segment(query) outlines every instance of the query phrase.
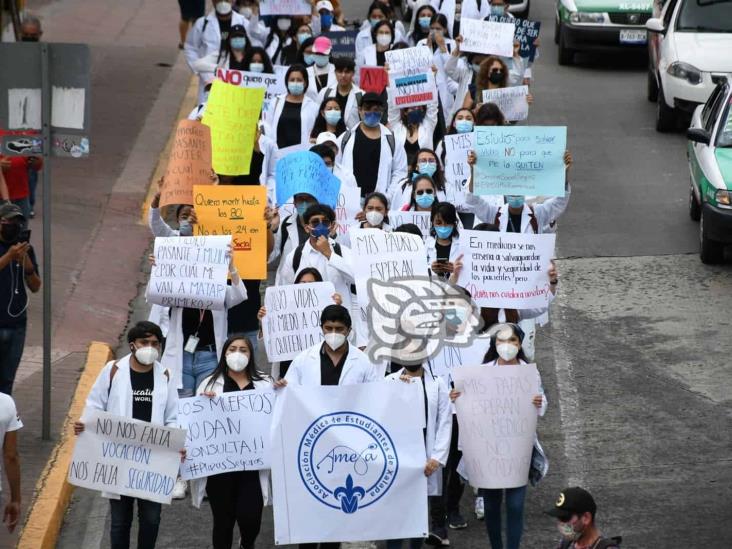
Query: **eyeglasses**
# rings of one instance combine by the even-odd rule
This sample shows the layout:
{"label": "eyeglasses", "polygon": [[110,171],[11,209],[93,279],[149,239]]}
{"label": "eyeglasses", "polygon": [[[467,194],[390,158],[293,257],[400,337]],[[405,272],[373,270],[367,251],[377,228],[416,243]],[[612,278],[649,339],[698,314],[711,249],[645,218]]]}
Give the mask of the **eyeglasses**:
{"label": "eyeglasses", "polygon": [[424,163],[435,164],[437,163],[435,159],[434,158],[431,158],[427,159],[418,159],[418,164]]}
{"label": "eyeglasses", "polygon": [[311,218],[308,224],[311,228],[315,228],[322,224],[328,226],[332,223],[331,222],[325,218]]}
{"label": "eyeglasses", "polygon": [[430,195],[434,194],[434,190],[432,189],[423,189],[416,191],[415,195],[420,196],[426,194]]}

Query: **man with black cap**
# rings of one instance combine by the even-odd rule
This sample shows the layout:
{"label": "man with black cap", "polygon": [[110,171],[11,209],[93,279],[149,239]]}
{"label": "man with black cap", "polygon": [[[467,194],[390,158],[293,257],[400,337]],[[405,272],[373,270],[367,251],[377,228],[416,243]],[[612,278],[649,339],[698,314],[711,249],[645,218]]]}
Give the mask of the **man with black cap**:
{"label": "man with black cap", "polygon": [[34,251],[23,231],[26,219],[19,207],[11,203],[0,204],[0,393],[11,394],[15,375],[23,353],[26,332],[28,299],[26,287],[35,293],[40,289],[41,283]]}
{"label": "man with black cap", "polygon": [[559,531],[563,538],[556,549],[617,549],[623,538],[604,538],[595,524],[596,504],[591,494],[582,488],[578,487],[567,488],[561,492],[553,508],[545,513],[557,518]]}

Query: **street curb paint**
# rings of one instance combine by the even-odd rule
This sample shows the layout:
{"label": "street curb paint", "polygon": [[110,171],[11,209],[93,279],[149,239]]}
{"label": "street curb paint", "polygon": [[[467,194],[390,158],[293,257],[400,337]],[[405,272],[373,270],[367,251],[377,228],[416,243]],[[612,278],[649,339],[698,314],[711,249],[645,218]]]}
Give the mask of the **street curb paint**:
{"label": "street curb paint", "polygon": [[67,471],[73,454],[74,440],[72,429],[73,422],[81,416],[85,405],[86,398],[104,365],[114,357],[112,349],[108,344],[100,342],[91,342],[88,349],[86,362],[78,383],[68,412],[62,428],[60,440],[54,448],[40,477],[36,484],[35,497],[29,509],[26,521],[19,537],[17,549],[53,549],[56,545],[65,514],[73,492],[73,486],[67,482]]}

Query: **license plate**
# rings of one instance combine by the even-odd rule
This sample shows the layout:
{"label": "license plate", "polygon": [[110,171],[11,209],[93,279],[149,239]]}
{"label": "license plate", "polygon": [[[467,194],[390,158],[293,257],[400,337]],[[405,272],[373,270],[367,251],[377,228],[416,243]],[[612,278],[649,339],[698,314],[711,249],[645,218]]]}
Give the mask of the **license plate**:
{"label": "license plate", "polygon": [[620,31],[619,40],[621,44],[647,44],[647,31],[643,29],[635,30],[637,29],[621,29]]}

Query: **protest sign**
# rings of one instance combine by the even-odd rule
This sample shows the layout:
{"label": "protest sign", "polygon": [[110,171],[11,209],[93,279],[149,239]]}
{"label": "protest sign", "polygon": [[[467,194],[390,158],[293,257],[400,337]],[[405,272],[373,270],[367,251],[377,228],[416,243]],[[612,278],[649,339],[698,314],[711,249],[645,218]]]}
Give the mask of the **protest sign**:
{"label": "protest sign", "polygon": [[154,245],[155,263],[152,268],[146,294],[148,303],[171,307],[184,307],[213,310],[223,310],[226,292],[231,236],[201,236],[199,237],[156,237]]}
{"label": "protest sign", "polygon": [[359,187],[341,184],[336,206],[334,209],[336,214],[337,230],[338,234],[342,235],[347,233],[351,225],[358,223],[355,218],[356,214],[361,211],[361,206],[360,202],[361,196]]}
{"label": "protest sign", "polygon": [[268,469],[270,465],[270,431],[275,399],[274,389],[256,390],[224,392],[214,397],[199,396],[178,400],[178,423],[186,432],[185,440],[186,456],[180,467],[181,477],[185,480],[200,478],[222,473],[235,471]]}
{"label": "protest sign", "polygon": [[473,19],[461,19],[460,23],[463,40],[461,47],[461,51],[506,57],[513,57],[513,40],[515,29],[514,23],[505,23],[485,21]]}
{"label": "protest sign", "polygon": [[306,0],[261,0],[259,4],[259,12],[260,16],[275,15],[303,15],[310,16],[312,11],[312,4]]}
{"label": "protest sign", "polygon": [[408,211],[402,211],[392,210],[388,212],[389,225],[394,228],[404,224],[413,224],[417,225],[422,233],[423,237],[429,236],[431,227],[431,216],[430,212]]}
{"label": "protest sign", "polygon": [[433,55],[431,50],[426,46],[419,46],[414,47],[395,50],[389,50],[385,52],[385,61],[389,67],[389,71],[402,72],[409,74],[418,74],[430,71],[433,64]]}
{"label": "protest sign", "polygon": [[460,428],[459,440],[469,484],[476,488],[497,489],[527,486],[538,413],[531,399],[539,393],[537,368],[534,364],[511,366],[464,366],[453,369],[451,374],[457,391],[462,395],[454,401]]}
{"label": "protest sign", "polygon": [[443,144],[445,152],[445,164],[444,171],[446,188],[448,192],[447,200],[454,204],[461,204],[463,201],[462,197],[467,187],[467,183],[470,176],[470,168],[467,161],[468,152],[475,149],[475,132],[447,135],[443,139]]}
{"label": "protest sign", "polygon": [[462,230],[460,234],[460,249],[463,254],[463,268],[459,277],[458,284],[466,289],[478,305],[482,307],[513,309],[544,308],[548,305],[550,298],[550,287],[547,272],[554,254],[555,234],[531,234]]}
{"label": "protest sign", "polygon": [[431,69],[418,74],[410,74],[405,71],[389,71],[389,98],[394,101],[395,105],[400,108],[423,105],[435,102],[437,99],[437,91],[434,76]]}
{"label": "protest sign", "polygon": [[276,169],[276,192],[277,204],[284,204],[296,194],[305,193],[312,195],[321,203],[335,207],[341,183],[326,166],[321,157],[311,151],[302,151],[290,154],[277,162]]}
{"label": "protest sign", "polygon": [[476,195],[504,195],[565,196],[565,169],[563,157],[566,149],[566,127],[532,126],[477,126],[476,131],[476,149],[477,161],[474,167],[474,191]]}
{"label": "protest sign", "polygon": [[266,118],[273,103],[277,95],[287,92],[284,82],[284,77],[280,74],[274,74],[260,73],[230,69],[226,69],[219,67],[216,71],[216,75],[217,79],[230,84],[246,88],[261,88],[265,89],[264,99],[262,106],[262,117]]}
{"label": "protest sign", "polygon": [[508,121],[516,121],[525,120],[528,116],[529,105],[527,99],[529,90],[527,85],[516,86],[489,90],[489,89],[483,90],[483,103],[495,103]]}
{"label": "protest sign", "polygon": [[364,66],[360,68],[359,77],[359,87],[365,92],[375,92],[373,93],[381,94],[388,85],[388,74],[383,67],[374,67]]}
{"label": "protest sign", "polygon": [[267,190],[265,186],[251,185],[218,185],[214,186],[194,186],[194,204],[198,222],[194,227],[195,236],[231,235],[234,263],[242,279],[261,280],[267,278],[267,230],[264,212],[267,200]]}
{"label": "protest sign", "polygon": [[133,497],[166,504],[170,504],[180,462],[180,451],[184,446],[185,433],[183,429],[167,427],[111,414],[93,408],[84,414],[85,429],[77,438],[68,474],[68,482],[73,485],[93,490]]}
{"label": "protest sign", "polygon": [[210,128],[197,121],[181,120],[177,126],[171,151],[162,186],[160,200],[160,207],[172,204],[192,204],[193,193],[192,186],[210,184],[212,177]]}
{"label": "protest sign", "polygon": [[353,59],[355,58],[355,46],[356,38],[358,34],[359,30],[348,30],[344,31],[332,31],[321,33],[322,36],[328,37],[331,41],[331,57],[347,57]]}
{"label": "protest sign", "polygon": [[524,19],[509,17],[508,15],[496,16],[491,15],[487,17],[487,21],[509,23],[513,24],[515,28],[514,33],[514,40],[518,40],[519,44],[519,55],[524,58],[528,58],[533,63],[536,53],[536,41],[539,35],[541,24],[539,21],[532,21]]}
{"label": "protest sign", "polygon": [[243,88],[215,79],[211,88],[202,122],[211,128],[212,156],[212,163],[215,173],[223,175],[247,175],[249,172],[257,122],[259,118],[265,92],[263,88]]}
{"label": "protest sign", "polygon": [[[427,537],[427,479],[423,473],[426,459],[423,434],[423,413],[416,414],[414,410],[424,410],[420,385],[382,381],[355,385],[298,387],[291,384],[278,395],[273,430],[273,452],[272,469],[275,535],[275,545],[324,542],[346,542]],[[410,509],[394,521],[395,510]]]}
{"label": "protest sign", "polygon": [[490,346],[490,337],[478,337],[473,340],[469,346],[455,346],[446,341],[441,348],[437,355],[430,360],[430,365],[432,373],[443,378],[450,387],[451,373],[454,368],[461,366],[468,366],[479,365],[483,363],[483,359]]}
{"label": "protest sign", "polygon": [[266,315],[262,321],[263,336],[268,359],[272,362],[290,360],[308,348],[323,340],[320,324],[320,314],[325,307],[334,303],[333,298],[335,288],[331,282],[316,282],[314,283],[272,286],[267,288],[265,298]]}

